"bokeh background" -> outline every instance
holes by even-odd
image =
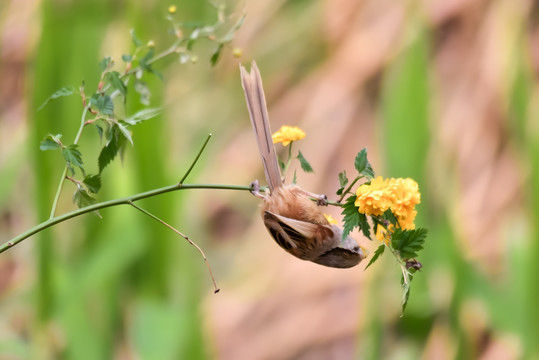
[[[142,206],[179,228],[205,250],[221,291],[215,295],[201,255],[174,233],[128,206],[101,210],[102,220],[90,214],[48,229],[0,255],[0,359],[535,359],[539,359],[539,246],[536,223],[539,218],[539,81],[539,6],[532,0],[255,0],[226,4],[236,16],[246,11],[247,19],[214,69],[208,64],[213,44],[197,42],[198,63],[181,64],[173,58],[155,64],[165,78],[146,77],[152,91],[152,106],[163,107],[163,115],[134,128],[135,147],[105,170],[100,200],[111,199],[175,183],[182,176],[209,132],[214,137],[187,182],[246,185],[263,176],[240,85],[237,63],[256,60],[262,72],[273,129],[285,124],[302,126],[308,136],[297,145],[315,168],[315,175],[298,173],[298,183],[312,191],[332,195],[338,187],[337,174],[344,169],[352,173],[355,154],[366,145],[375,171],[385,177],[412,177],[418,181],[423,196],[416,224],[431,230],[420,259],[425,268],[414,279],[409,306],[401,318],[399,268],[389,256],[363,272],[364,265],[348,270],[330,269],[295,259],[278,248],[267,234],[258,213],[259,200],[245,192],[197,190],[171,193],[139,202]],[[165,19],[169,1],[41,0],[3,0],[0,4],[0,237],[2,243],[48,217],[63,161],[56,153],[39,151],[39,141],[50,132],[72,140],[80,123],[81,105],[76,96],[53,101],[43,111],[36,110],[48,96],[65,85],[96,87],[100,72],[97,62],[108,54],[117,59],[132,49],[129,30],[134,27],[140,39],[154,41],[159,51],[172,42]],[[204,1],[176,1],[178,19],[215,22],[215,9]],[[88,169],[97,169],[98,135],[88,128],[80,144]],[[70,211],[72,186],[67,183],[58,211]],[[372,251],[379,245],[354,234],[361,244]],[[242,59],[233,58],[232,46],[243,49]],[[127,102],[132,111],[138,107],[135,96]]]

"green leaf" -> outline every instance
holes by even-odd
[[[297,184],[297,174],[295,169],[294,172],[292,182],[292,184]]]
[[[161,114],[162,110],[163,109],[157,108],[148,108],[139,111],[133,115],[124,120],[124,122],[130,125],[135,125],[144,121],[148,120]]]
[[[77,189],[73,195],[73,202],[78,208],[82,208],[92,204],[95,202],[95,199],[88,194],[86,190],[82,187],[78,185]]]
[[[283,161],[279,159],[278,161],[281,173],[285,173],[284,172],[286,165]]]
[[[155,75],[161,80],[163,80],[162,76],[158,71],[154,70],[150,63],[151,59],[153,59],[154,55],[154,51],[155,50],[151,49],[145,54],[145,56],[139,60],[140,67],[145,71],[146,71]]]
[[[62,144],[60,140],[60,138],[63,136],[60,134],[55,135],[49,134],[41,141],[40,146],[40,150],[44,151],[49,150],[53,150],[61,148]]]
[[[402,281],[403,294],[401,302],[402,308],[402,314],[403,314],[405,310],[409,299],[410,293],[410,283],[406,283],[402,280],[404,280],[402,277],[401,283]]]
[[[139,93],[140,97],[140,102],[141,104],[146,106],[150,105],[150,99],[151,93],[148,87],[145,82],[138,80],[136,80],[134,86],[135,91]]]
[[[403,230],[398,228],[392,233],[391,245],[399,254],[402,259],[409,259],[417,257],[417,252],[422,249],[427,235],[427,230],[423,228],[412,230]]]
[[[62,148],[62,154],[72,174],[74,174],[74,166],[78,167],[84,172],[81,152],[78,149],[78,145],[72,144]]]
[[[100,125],[96,124],[95,125],[95,126],[97,130],[100,140],[102,140],[103,136],[103,129]]]
[[[357,155],[355,159],[354,165],[356,169],[360,175],[363,175],[370,179],[374,178],[374,172],[367,158],[367,149],[363,148]]]
[[[104,58],[100,61],[99,65],[102,71],[104,72],[111,67],[112,67],[113,63],[112,58],[109,56]]]
[[[117,155],[125,146],[125,142],[126,138],[121,132],[118,126],[114,126],[105,134],[107,139],[109,140],[107,144],[103,147],[98,158],[99,175],[104,169]]]
[[[372,240],[371,237],[370,226],[368,222],[367,223],[367,218],[365,214],[359,213],[359,227],[362,232],[364,236],[371,240]]]
[[[131,56],[133,55],[127,54],[123,54],[121,58],[122,58],[123,61],[127,63],[132,62],[133,57]]]
[[[67,86],[62,88],[54,93],[48,98],[45,101],[37,110],[38,111],[39,111],[44,107],[52,100],[62,97],[69,96],[74,94],[76,90],[75,87],[71,86]]]
[[[345,187],[348,183],[349,181],[346,175],[346,171],[344,171],[338,174],[340,188],[337,190],[336,194],[340,196],[341,194],[342,196]]]
[[[222,43],[220,43],[215,49],[210,59],[210,62],[212,66],[215,66],[217,63],[220,57],[224,44]]]
[[[346,171],[344,171],[338,174],[338,175],[340,187],[343,188],[347,185],[349,181],[346,175]]]
[[[354,228],[359,227],[360,221],[360,214],[357,208],[354,203],[356,199],[356,195],[350,195],[346,200],[346,201],[343,205],[343,210],[341,213],[343,216],[343,233],[342,238],[343,240],[352,232]]]
[[[119,72],[115,71],[111,71],[113,72],[107,72],[105,75],[105,80],[111,84],[113,88],[113,89],[117,90],[124,96],[125,96],[127,92],[127,88],[123,81],[121,80],[121,76]]]
[[[121,123],[118,123],[117,125],[120,131],[127,140],[133,145],[132,136],[131,138],[131,133],[127,128],[126,126]]]
[[[376,249],[376,250],[373,256],[368,264],[365,268],[365,270],[377,261],[379,257],[383,254],[386,246],[383,244]]]
[[[114,112],[114,105],[111,97],[107,94],[94,94],[90,99],[90,104],[97,109],[98,112],[105,115],[112,115]]]
[[[314,172],[310,164],[305,158],[301,152],[302,151],[299,151],[297,157],[298,161],[299,160],[302,170],[307,173],[314,173]]]
[[[139,47],[143,45],[143,44],[138,38],[135,33],[135,30],[133,29],[131,29],[130,32],[131,37],[133,42],[136,47]]]
[[[101,187],[101,178],[99,174],[95,174],[97,175],[88,175],[84,178],[83,182],[91,193],[98,193]]]

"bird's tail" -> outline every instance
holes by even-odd
[[[240,70],[243,88],[251,121],[256,137],[265,172],[265,175],[271,192],[282,185],[282,180],[278,161],[273,143],[264,93],[260,73],[254,61],[253,60],[250,74],[240,63]]]

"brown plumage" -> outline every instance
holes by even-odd
[[[329,223],[317,205],[325,201],[326,197],[310,193],[295,185],[284,185],[282,179],[273,143],[264,93],[260,73],[254,61],[250,73],[240,64],[241,78],[251,122],[255,133],[270,192],[268,196],[259,194],[256,181],[253,194],[264,199],[262,214],[266,228],[275,241],[285,250],[296,257],[330,267],[345,268],[357,265],[365,256],[363,249],[359,247],[354,239],[350,237],[342,240],[342,229]],[[317,199],[316,204],[311,198]]]

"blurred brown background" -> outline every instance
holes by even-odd
[[[539,310],[537,219],[539,196],[533,185],[539,180],[539,131],[536,72],[539,66],[538,3],[524,0],[431,0],[417,1],[361,0],[291,1],[261,0],[227,4],[232,12],[248,16],[231,45],[243,49],[242,63],[256,60],[262,72],[273,130],[284,124],[301,126],[308,136],[296,145],[313,165],[315,175],[298,172],[298,184],[334,199],[340,170],[352,173],[354,156],[365,146],[376,173],[385,177],[411,177],[418,181],[423,197],[416,224],[431,231],[419,260],[425,265],[413,282],[411,298],[404,317],[400,317],[399,267],[389,256],[363,272],[364,264],[349,270],[330,269],[298,260],[281,251],[266,233],[258,212],[259,200],[244,192],[196,190],[170,194],[142,202],[143,206],[178,227],[205,250],[222,292],[215,296],[202,259],[191,246],[130,208],[118,207],[102,211],[103,219],[89,216],[58,225],[0,255],[0,359],[50,358],[185,359],[450,359],[454,358],[513,359],[539,357]],[[39,113],[35,110],[53,92],[66,85],[78,85],[83,79],[90,90],[97,84],[100,58],[108,54],[117,59],[130,49],[129,28],[135,28],[140,38],[156,40],[156,48],[165,49],[170,40],[164,19],[169,2],[13,0],[0,3],[0,239],[2,243],[46,218],[63,165],[57,155],[39,152],[38,143],[46,134],[62,132],[67,140],[75,135],[81,111],[77,97],[57,100]],[[156,63],[165,80],[147,79],[153,90],[152,106],[162,106],[165,114],[134,129],[135,148],[128,148],[123,166],[119,161],[106,170],[101,201],[178,182],[208,132],[214,136],[188,183],[247,184],[264,176],[242,95],[236,58],[227,47],[217,67],[209,67],[210,44],[199,44],[197,64]],[[216,12],[207,2],[177,2],[179,19],[214,22]],[[90,163],[97,146],[96,135],[90,131],[80,147]],[[71,211],[70,188],[66,187],[59,212]],[[379,244],[354,236],[372,252]]]

